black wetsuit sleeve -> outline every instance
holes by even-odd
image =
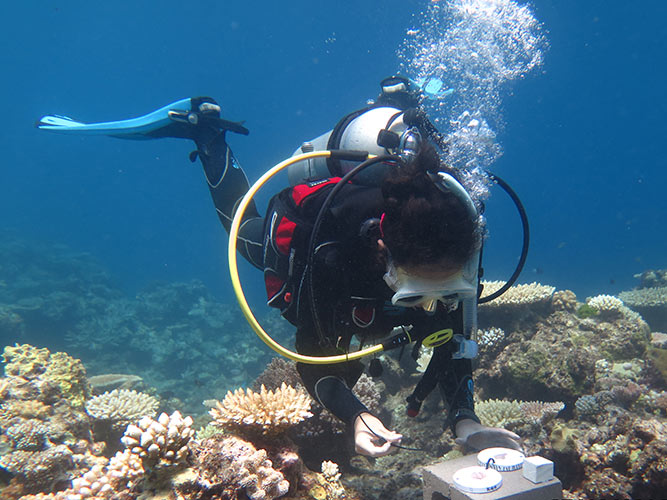
[[[331,364],[316,364],[297,363],[297,369],[304,385],[313,398],[321,404],[337,417],[347,424],[352,424],[355,417],[359,414],[368,410],[353,393],[352,388],[364,370],[364,366],[359,360],[341,363]],[[349,343],[350,338],[343,334],[336,338],[333,337],[332,323],[335,317],[334,307],[326,308],[322,307],[319,320],[323,323],[322,327],[326,337],[321,341],[313,323],[309,311],[301,311],[299,324],[296,334],[296,350],[301,354],[319,356],[343,354]],[[344,332],[342,327],[339,332]]]

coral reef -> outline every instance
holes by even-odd
[[[0,338],[5,346],[17,342],[48,347],[52,351],[64,351],[76,358],[85,360],[88,374],[126,373],[142,378],[146,385],[98,387],[98,393],[119,388],[145,390],[148,385],[169,402],[169,410],[178,409],[192,413],[200,411],[201,401],[211,396],[209,387],[217,387],[215,397],[222,398],[228,390],[249,385],[273,356],[273,352],[256,339],[237,307],[219,303],[201,282],[173,283],[157,283],[129,296],[118,288],[105,270],[88,255],[72,251],[61,245],[40,245],[19,240],[9,234],[0,245],[0,281],[8,285],[0,287]],[[260,320],[271,326],[274,337],[286,341],[291,326],[273,312]],[[221,360],[230,367],[223,374],[218,368]]]
[[[230,428],[246,432],[266,434],[271,433],[278,433],[312,416],[310,412],[310,397],[305,393],[283,383],[280,388],[274,391],[268,390],[262,385],[258,393],[250,389],[246,391],[239,389],[234,392],[229,391],[227,395],[222,402],[217,402],[216,407],[210,410],[210,414],[216,424],[223,428]]]
[[[37,377],[54,383],[59,386],[62,396],[67,399],[75,406],[82,406],[90,394],[90,386],[86,377],[86,371],[81,361],[73,358],[62,352],[51,353],[45,348],[38,349],[28,344],[21,345],[17,344],[13,347],[9,346],[4,348],[3,359],[6,364],[5,369],[5,375],[29,379]]]
[[[6,377],[0,380],[0,426],[3,450],[0,465],[11,477],[10,483],[2,494],[4,498],[10,499],[50,489],[69,480],[70,475],[89,467],[99,459],[100,447],[90,440],[91,433],[87,415],[78,403],[88,385],[81,378],[81,363],[65,355],[57,356],[44,349],[38,349],[28,345],[5,348],[5,359],[7,363]],[[48,370],[54,364],[56,369]]]
[[[200,283],[157,284],[129,298],[114,287],[105,273],[90,258],[61,250],[35,251],[20,243],[11,249],[0,244],[0,279],[9,284],[0,288],[0,337],[13,345],[5,350],[5,378],[0,380],[1,498],[11,500],[22,498],[137,500],[141,498],[283,498],[412,499],[421,497],[420,466],[460,453],[446,425],[446,412],[435,390],[414,419],[405,414],[405,400],[420,377],[413,357],[389,352],[380,356],[385,370],[380,380],[362,376],[354,391],[390,428],[405,435],[404,444],[421,450],[418,454],[402,450],[376,460],[353,455],[353,447],[341,424],[311,401],[310,417],[286,430],[274,415],[275,431],[257,426],[210,425],[200,401],[218,397],[237,387],[247,387],[272,357],[243,326],[235,310],[218,303]],[[643,314],[645,310],[621,293],[624,305],[602,295],[580,304],[572,292],[534,286],[513,287],[507,295],[479,308],[481,356],[475,373],[477,410],[484,423],[507,426],[520,435],[526,452],[553,459],[567,498],[661,498],[667,489],[667,379],[667,340],[626,307]],[[155,419],[140,419],[141,410],[122,421],[113,417],[117,429],[126,430],[124,438],[98,432],[97,425],[114,412],[90,395],[92,385],[96,394],[131,389],[148,391],[167,413]],[[300,387],[294,363],[275,359],[252,387],[256,394],[281,391],[282,381]],[[647,273],[637,294],[661,320],[660,289],[665,287],[664,273]],[[289,339],[289,327],[274,314],[265,319],[275,337]],[[71,355],[84,359],[88,373],[107,374],[86,381],[82,364]],[[267,411],[248,411],[249,420],[260,420]],[[36,338],[49,347],[41,349],[25,345]],[[192,420],[172,411],[195,410]],[[67,354],[54,352],[67,344]],[[194,437],[194,426],[205,428]],[[228,369],[219,370],[221,359]]]

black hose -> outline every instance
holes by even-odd
[[[489,295],[481,298],[478,301],[479,304],[488,302],[500,296],[512,286],[518,278],[525,264],[528,252],[530,235],[529,232],[529,224],[525,210],[518,196],[507,183],[495,174],[488,173],[491,180],[502,188],[510,197],[514,203],[518,211],[521,221],[523,232],[522,250],[519,261],[513,273],[506,283],[501,288]]]

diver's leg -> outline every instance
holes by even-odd
[[[248,179],[238,163],[225,139],[225,131],[204,128],[194,138],[197,148],[196,154],[202,163],[207,183],[219,218],[224,227],[229,233],[236,208],[249,188]],[[262,248],[264,228],[264,219],[258,213],[255,204],[252,200],[246,209],[240,226],[237,245],[238,250],[252,265],[263,270],[262,259]],[[194,155],[190,157],[194,160]]]

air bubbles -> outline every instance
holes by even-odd
[[[502,127],[501,93],[508,83],[523,77],[543,62],[543,53],[547,46],[542,27],[528,6],[520,5],[515,0],[451,0],[447,2],[431,2],[426,10],[419,15],[417,25],[410,29],[398,53],[402,72],[414,80],[438,78],[455,91],[451,95],[430,97],[424,103],[434,122],[449,140],[450,147],[446,160],[449,164],[465,170],[474,186],[467,186],[481,199],[485,198],[487,189],[483,170],[494,162],[503,152],[496,141],[496,130]]]

